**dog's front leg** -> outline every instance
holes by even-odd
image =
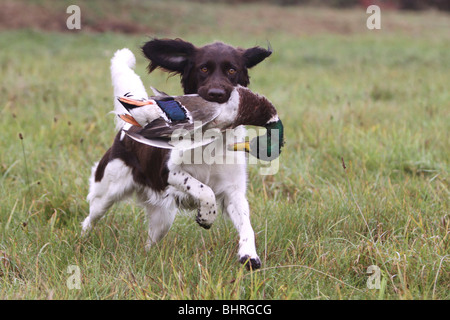
[[[206,229],[210,228],[217,216],[216,200],[215,195],[211,188],[193,177],[188,173],[180,168],[169,172],[168,183],[179,190],[188,194],[199,201],[199,206],[196,221],[199,225]]]
[[[224,201],[226,212],[233,223],[239,234],[239,247],[238,256],[241,263],[246,265],[247,269],[259,269],[261,266],[261,262],[256,252],[255,237],[253,229],[251,225],[249,205],[244,193],[243,192],[235,191],[225,196]]]

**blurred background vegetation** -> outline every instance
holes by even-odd
[[[82,0],[78,1],[66,0],[57,1],[49,0],[7,0],[2,2],[0,13],[0,30],[23,28],[33,28],[41,30],[68,32],[66,25],[67,14],[63,14],[68,6],[75,3],[81,8],[83,31],[93,31],[102,32],[107,31],[127,33],[128,34],[149,32],[166,34],[183,30],[193,30],[196,24],[203,25],[226,24],[225,19],[236,20],[233,16],[245,19],[245,15],[259,7],[264,11],[261,19],[274,19],[274,29],[279,27],[280,23],[285,25],[289,23],[296,22],[295,26],[291,24],[287,27],[298,28],[311,22],[311,8],[323,9],[315,19],[330,20],[335,24],[343,20],[347,20],[347,24],[351,24],[354,17],[347,17],[332,10],[338,8],[345,12],[349,9],[364,11],[371,4],[379,5],[381,9],[387,12],[404,11],[450,11],[450,1],[446,0],[328,0],[324,1],[314,0],[213,0],[163,1],[159,0],[145,1],[131,0],[133,1],[104,0],[90,1]],[[211,21],[204,21],[211,17],[211,7],[221,10],[226,10],[229,15],[222,15]],[[319,30],[335,33],[336,24],[325,30]],[[282,9],[287,7],[299,16],[291,16],[288,11]],[[205,16],[197,14],[203,10],[207,10]],[[269,10],[276,13],[268,16]],[[307,21],[302,24],[303,17]],[[300,14],[304,11],[305,15]]]
[[[321,0],[247,0],[191,0],[189,1],[206,2],[214,2],[237,3],[267,3],[284,6],[289,5],[299,5],[322,6],[327,6],[335,8],[345,8],[361,6],[366,7],[372,4],[378,5],[382,8],[388,8],[404,10],[423,10],[432,8],[449,11],[450,9],[450,2],[446,0]]]

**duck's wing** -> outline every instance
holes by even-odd
[[[177,135],[185,135],[196,129],[195,124],[188,121],[176,122],[168,123],[165,119],[160,117],[160,118],[156,119],[150,123],[140,130],[139,129],[139,134],[146,138],[150,139],[157,138],[170,139],[172,135],[176,134]]]
[[[167,149],[173,149],[184,150],[191,149],[208,144],[217,139],[217,136],[203,137],[200,131],[200,135],[192,134],[192,131],[187,131],[180,125],[177,126],[179,130],[171,128],[167,129],[165,120],[161,119],[159,121],[155,120],[156,123],[152,123],[155,127],[141,129],[142,130],[123,130],[129,137],[136,141],[147,145]]]
[[[187,95],[174,97],[174,98],[177,101],[187,109],[189,117],[193,120],[191,121],[201,122],[205,125],[213,120],[218,117],[221,112],[221,105],[217,103],[207,101],[202,98],[196,94]]]
[[[129,137],[141,143],[161,148],[174,149],[190,149],[208,144],[217,139],[217,137],[212,137],[204,138],[196,139],[196,132],[201,131],[204,126],[216,118],[221,113],[220,104],[208,102],[197,95],[186,95],[174,97],[169,96],[154,98],[154,100],[166,116],[155,119],[140,130],[124,131]]]
[[[165,115],[169,123],[170,122],[189,121],[190,119],[189,113],[187,109],[181,103],[177,101],[172,97],[167,97],[163,98],[159,98],[155,100],[156,103]]]
[[[158,138],[152,139],[148,139],[135,132],[132,132],[127,130],[123,130],[127,136],[128,136],[132,139],[140,143],[160,148],[167,149],[174,149],[174,147],[168,142],[171,140],[165,139],[156,139]]]
[[[197,95],[186,95],[177,97],[169,97],[155,101],[164,113],[166,117],[161,117],[154,120],[144,127],[140,133],[143,137],[150,139],[157,138],[170,138],[174,133],[180,136],[180,132],[184,134],[191,134],[195,131],[203,127],[217,117],[221,111],[220,105],[216,103],[211,103],[206,101]]]

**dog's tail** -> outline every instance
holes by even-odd
[[[140,78],[134,71],[136,60],[134,55],[128,48],[124,48],[116,52],[111,60],[111,77],[114,90],[114,113],[119,114],[128,113],[122,105],[116,98],[127,95],[135,99],[148,99],[148,95]],[[116,117],[116,129],[120,129],[124,126],[125,122],[118,117]]]

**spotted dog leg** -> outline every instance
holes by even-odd
[[[168,179],[169,184],[186,193],[199,201],[199,206],[196,221],[200,226],[206,229],[210,228],[217,216],[217,211],[215,195],[211,188],[199,181],[183,170],[176,170],[174,171],[170,171]]]

